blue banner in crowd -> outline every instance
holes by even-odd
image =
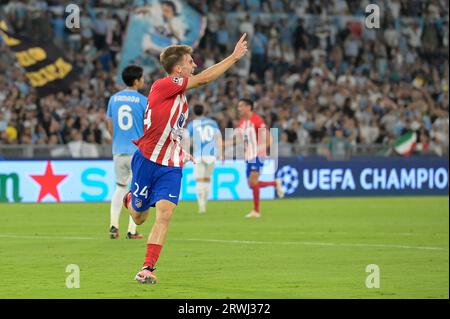
[[[159,55],[164,48],[170,45],[177,44],[183,44],[191,46],[195,48],[198,44],[204,33],[206,25],[206,18],[190,6],[185,1],[175,0],[168,1],[154,0],[134,0],[135,10],[130,16],[125,39],[121,52],[121,58],[118,70],[118,79],[121,83],[120,74],[127,64],[136,64],[144,67],[147,71],[151,72],[156,68],[160,68],[159,59]]]
[[[307,160],[298,158],[289,158],[279,159],[276,176],[281,179],[287,197],[331,197],[354,196],[387,196],[410,195],[448,195],[448,174],[449,162],[447,157],[418,157],[416,158],[383,158],[355,159],[348,161]]]

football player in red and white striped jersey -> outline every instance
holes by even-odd
[[[252,189],[254,207],[252,211],[245,216],[248,218],[257,218],[261,217],[259,204],[260,200],[260,188],[272,186],[276,188],[277,196],[280,198],[284,197],[284,192],[281,185],[281,181],[277,179],[273,181],[259,181],[260,172],[264,164],[264,160],[266,156],[266,149],[270,142],[270,138],[265,124],[263,120],[260,116],[253,112],[253,100],[243,98],[238,103],[238,110],[240,117],[240,121],[237,128],[239,133],[237,136],[244,142],[244,156],[247,164],[246,173],[249,187]]]
[[[142,270],[136,275],[135,280],[142,283],[156,283],[156,277],[153,272],[166,236],[170,219],[177,204],[181,185],[181,169],[183,162],[194,159],[181,147],[182,132],[188,116],[188,107],[185,92],[190,89],[199,87],[208,84],[216,79],[225,72],[247,53],[246,33],[237,42],[232,54],[220,62],[203,71],[197,75],[193,75],[196,65],[192,57],[192,48],[185,45],[175,45],[167,47],[160,55],[160,61],[168,76],[153,83],[148,98],[148,102],[144,122],[144,135],[134,143],[139,147],[132,159],[132,168],[133,178],[130,191],[124,198],[124,206],[128,209],[136,224],[140,225],[146,220],[149,214],[150,207],[156,207],[156,218],[147,242],[147,252]]]

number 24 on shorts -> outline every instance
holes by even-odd
[[[133,194],[135,197],[144,196],[147,200],[148,196],[148,188],[147,186],[143,186],[145,187],[139,192],[139,188],[140,188],[138,184],[135,182],[134,184],[136,185],[136,189],[133,193]],[[139,195],[137,194],[139,193]]]

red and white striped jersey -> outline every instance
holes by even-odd
[[[183,134],[183,129],[186,123],[188,115],[188,106],[185,94],[188,78],[176,77],[165,77],[154,82],[151,88],[148,98],[148,102],[144,120],[144,133],[142,137],[134,142],[146,159],[165,166],[183,167],[183,150],[181,146],[181,141]]]
[[[244,155],[246,160],[250,160],[254,159],[258,156],[266,156],[265,147],[258,148],[258,143],[265,143],[266,141],[259,140],[261,135],[264,132],[259,132],[259,129],[263,129],[265,134],[266,126],[262,118],[255,113],[253,113],[250,119],[241,119],[238,125],[238,128],[242,137],[244,140],[244,149],[245,153]],[[267,141],[268,136],[266,134],[266,139]]]

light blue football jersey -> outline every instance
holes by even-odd
[[[147,98],[138,92],[133,90],[125,89],[111,96],[108,105],[107,116],[112,119],[113,127],[113,143],[112,150],[113,154],[133,154],[138,147],[131,141],[139,139],[143,135],[144,121],[144,116],[147,105]]]
[[[210,118],[206,117],[201,117],[203,118],[196,119],[187,124],[187,128],[190,137],[193,138],[193,156],[197,158],[203,156],[216,156],[217,153],[216,136],[220,132],[219,127],[216,121]]]

